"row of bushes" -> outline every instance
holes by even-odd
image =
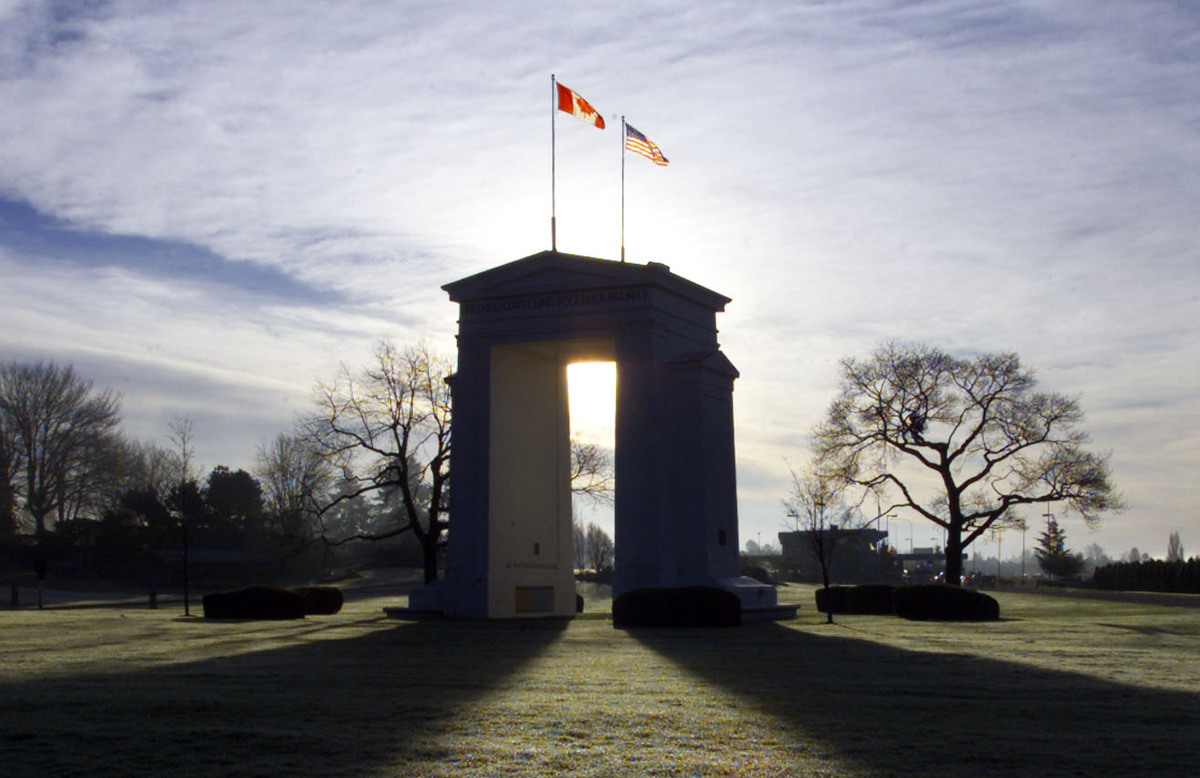
[[[816,589],[816,608],[822,613],[895,615],[912,620],[955,621],[986,621],[999,619],[999,604],[994,598],[974,590],[936,584],[897,586],[885,585],[840,586]],[[715,587],[684,587],[640,589],[622,594],[613,602],[613,623],[615,628],[670,627],[725,627],[740,624],[740,600],[730,592]]]
[[[997,620],[999,616],[999,604],[994,598],[974,590],[940,584],[924,584],[898,587],[878,585],[837,586],[815,590],[817,610],[824,613],[872,615],[894,615],[913,620],[948,621],[976,621]]]
[[[291,590],[265,586],[252,586],[240,590],[207,594],[203,598],[204,617],[212,619],[298,619],[310,615],[331,615],[339,612],[343,604],[343,593],[335,587],[307,587]]]
[[[1153,560],[1134,562],[1116,562],[1096,568],[1093,575],[1093,585],[1098,588],[1114,590],[1127,590],[1200,594],[1200,557],[1193,557],[1185,561],[1169,561]]]

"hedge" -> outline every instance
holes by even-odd
[[[344,603],[344,596],[339,588],[327,586],[311,586],[292,590],[303,598],[305,615],[330,615],[337,614],[341,609]]]
[[[206,594],[203,598],[204,617],[212,619],[294,619],[305,618],[305,601],[303,596],[293,591],[265,586],[253,586],[239,590]]]
[[[914,620],[951,621],[976,621],[997,620],[999,616],[999,604],[994,598],[974,590],[940,584],[926,584],[896,588],[894,599],[896,616]]]
[[[868,615],[894,615],[894,602],[895,586],[883,584],[870,584],[854,586],[835,586],[827,588],[818,588],[815,593],[817,611],[824,613]]]

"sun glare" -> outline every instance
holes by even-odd
[[[615,362],[581,362],[568,365],[568,391],[570,422],[573,434],[586,440],[610,444],[614,434],[616,378]]]

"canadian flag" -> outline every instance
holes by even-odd
[[[600,129],[605,129],[605,122],[596,110],[583,98],[575,92],[561,84],[557,84],[558,109],[571,115]]]

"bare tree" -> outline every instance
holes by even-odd
[[[449,389],[445,381],[451,370],[450,362],[422,345],[401,349],[385,340],[375,346],[370,364],[355,374],[344,366],[333,382],[317,387],[319,411],[309,419],[305,429],[314,448],[335,467],[349,488],[320,507],[322,515],[344,502],[372,495],[398,494],[399,499],[385,501],[393,506],[392,527],[380,533],[360,532],[348,537],[331,538],[322,530],[327,542],[337,544],[357,539],[379,540],[412,531],[422,548],[426,583],[437,579],[437,551],[444,545],[447,522],[451,417]]]
[[[1096,543],[1092,543],[1084,548],[1084,555],[1087,567],[1092,569],[1106,565],[1112,562],[1101,546]]]
[[[81,465],[60,482],[58,503],[55,513],[57,526],[64,522],[86,519],[97,519],[116,504],[122,490],[126,465],[124,443],[120,435],[115,433],[94,436],[81,448],[80,457]]]
[[[195,465],[194,434],[194,422],[190,417],[176,416],[169,425],[170,433],[169,439],[176,450],[174,454],[177,462],[176,477],[180,482],[194,479],[199,475]]]
[[[1023,505],[1064,502],[1093,525],[1104,511],[1120,510],[1122,503],[1111,482],[1107,457],[1086,451],[1088,436],[1077,428],[1085,417],[1076,399],[1057,394],[1037,392],[1033,372],[1023,369],[1016,354],[990,354],[964,360],[925,346],[903,346],[892,343],[879,348],[868,360],[843,359],[840,391],[814,434],[817,470],[848,485],[898,497],[884,512],[897,508],[909,508],[946,530],[947,583],[958,584],[962,572],[962,551],[997,522],[1007,521],[1013,508]]]
[[[1167,562],[1181,562],[1185,561],[1184,548],[1178,531],[1170,533],[1167,551]]]
[[[20,449],[14,428],[7,422],[4,414],[0,411],[0,538],[14,534],[18,531],[17,510],[17,487],[16,480],[21,469]]]
[[[589,523],[586,528],[584,541],[586,566],[598,573],[613,569],[615,562],[615,546],[610,536],[595,523]]]
[[[744,554],[750,556],[780,556],[782,552],[781,548],[769,540],[760,544],[756,539],[747,539],[744,545]],[[785,508],[787,502],[785,500]]]
[[[199,511],[201,499],[198,485],[194,476],[193,466],[194,452],[194,422],[188,417],[176,417],[169,426],[171,431],[170,440],[177,449],[178,479],[170,501],[178,519],[181,531],[182,549],[182,564],[185,616],[190,616],[190,547],[192,528],[196,515]]]
[[[308,544],[316,528],[320,507],[330,489],[333,473],[326,459],[310,445],[310,440],[301,435],[281,433],[258,447],[256,474],[263,486],[268,532],[281,540],[289,551],[298,552]]]
[[[570,442],[570,481],[573,494],[588,498],[596,505],[612,506],[614,499],[614,472],[611,452],[597,443],[584,441],[573,437]]]
[[[125,439],[120,446],[120,491],[139,489],[155,495],[161,499],[166,496],[182,477],[181,470],[182,464],[175,452],[152,443],[147,443],[134,439]]]
[[[832,563],[838,548],[865,526],[864,516],[857,509],[846,505],[841,494],[842,484],[835,478],[821,474],[811,468],[800,474],[790,468],[793,484],[792,496],[784,501],[788,516],[792,518],[795,529],[803,534],[819,564],[824,588],[830,588]],[[827,609],[827,623],[833,623],[833,607]]]
[[[586,567],[586,530],[581,518],[577,514],[573,514],[572,531],[573,565],[576,571],[583,571]]]
[[[72,366],[60,367],[51,363],[0,363],[0,415],[8,445],[14,448],[4,456],[8,459],[7,467],[16,469],[17,477],[9,481],[33,520],[35,533],[41,538],[47,530],[47,518],[53,515],[64,517],[86,488],[102,451],[116,443],[115,429],[119,422],[119,400],[110,390],[96,391],[92,382],[77,375]]]

